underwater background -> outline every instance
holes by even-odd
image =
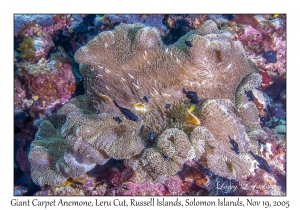
[[[251,15],[247,14],[189,15],[128,15],[65,14],[51,15],[15,14],[14,19],[14,195],[286,195],[286,14]]]

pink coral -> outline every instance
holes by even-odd
[[[58,31],[63,30],[68,28],[74,19],[73,19],[71,15],[61,14],[60,14],[52,17],[52,25],[46,26],[42,26],[41,24],[37,23],[34,21],[32,21],[27,24],[23,25],[23,27],[18,31],[17,35],[19,35],[25,37],[29,35],[30,36],[40,36],[40,34],[45,33],[49,34],[50,35],[55,35]]]
[[[52,72],[48,74],[46,72],[34,75],[32,74],[27,74],[26,77],[28,81],[29,87],[33,92],[39,95],[40,99],[46,101],[50,102],[54,102],[55,100],[60,99],[63,103],[67,99],[71,97],[71,95],[75,90],[75,79],[71,69],[71,64],[62,64],[62,66],[57,69],[56,68],[56,72]]]
[[[182,195],[186,192],[182,189],[186,189],[184,188],[184,184],[182,180],[177,176],[168,176],[166,180],[164,181],[164,185],[166,186],[168,190],[171,194],[172,195],[177,195],[175,196]]]
[[[264,73],[262,73],[263,79],[262,88],[266,89],[274,83],[272,82],[278,78],[285,78],[286,70],[286,18],[283,14],[276,18],[267,19],[266,16],[260,15],[236,15],[234,19],[235,23],[231,23],[224,26],[226,30],[230,31],[234,34],[235,38],[233,39],[241,41],[244,47],[245,51],[247,55]],[[277,63],[267,63],[265,58],[263,57],[263,53],[269,51],[277,51]],[[268,77],[264,79],[264,74],[266,74],[265,77]]]
[[[286,144],[285,139],[274,135],[274,130],[266,127],[263,129],[267,132],[268,136],[264,145],[262,145],[262,153],[268,162],[270,166],[273,170],[274,174],[285,175],[286,159]]]
[[[240,188],[245,191],[244,192],[245,194],[250,196],[257,195],[283,195],[283,194],[280,189],[280,186],[278,186],[276,181],[272,175],[265,171],[261,169],[256,169],[256,174],[252,175],[246,179],[240,181]]]
[[[131,171],[132,172],[129,168],[124,168],[122,171],[122,173],[119,169],[115,168],[111,168],[111,171],[109,176],[109,180],[111,183],[111,184],[115,186],[119,186],[127,180],[130,179],[128,178],[132,175]]]
[[[50,35],[46,33],[42,33],[38,35],[40,36],[36,36],[24,38],[23,42],[20,45],[18,49],[22,58],[23,59],[30,62],[31,63],[35,63],[41,59],[42,58],[46,59],[47,58],[50,51],[54,49],[54,44]]]
[[[36,49],[35,53],[35,57],[34,55],[36,61],[40,59],[41,58],[47,58],[50,51],[54,49],[54,44],[50,35],[45,33],[40,37],[39,37],[35,40],[34,45]]]
[[[121,195],[128,195],[135,196],[139,195],[144,196],[156,196],[161,195],[159,196],[165,195],[169,195],[168,191],[165,189],[164,185],[160,183],[157,183],[155,184],[147,181],[142,183],[127,182],[126,185],[127,190],[125,192],[121,192]]]
[[[59,47],[59,52],[52,54],[50,60],[41,59],[38,63],[34,64],[29,64],[25,67],[24,65],[19,68],[19,75],[24,77],[28,85],[30,92],[43,102],[43,107],[46,109],[56,103],[58,99],[62,103],[69,99],[76,89],[76,85],[75,78],[72,71],[72,63],[71,59],[67,56],[63,49],[64,48]]]

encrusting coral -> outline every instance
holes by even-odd
[[[18,49],[22,58],[27,60],[31,63],[35,63],[42,58],[47,59],[49,52],[54,48],[54,44],[50,35],[46,33],[41,33],[43,34],[37,37],[35,36],[31,38],[28,38],[30,37],[25,38]]]
[[[207,21],[196,30],[189,32],[172,45],[166,47],[161,40],[157,29],[139,24],[121,24],[112,31],[106,31],[101,33],[76,52],[75,59],[80,65],[86,92],[84,96],[78,96],[66,103],[56,115],[48,117],[61,136],[51,139],[62,143],[64,147],[86,157],[90,163],[104,164],[109,158],[121,159],[144,179],[160,180],[169,175],[174,175],[181,170],[185,161],[205,156],[209,167],[215,174],[229,178],[237,178],[249,174],[253,166],[248,154],[249,140],[246,132],[251,131],[246,118],[240,118],[239,107],[235,107],[237,89],[246,76],[257,72],[257,68],[247,59],[240,42],[234,40],[230,33],[218,30],[217,25],[212,21]],[[183,88],[188,91],[194,91],[204,103],[200,105],[191,104],[186,95],[182,92]],[[232,150],[228,137],[229,135],[237,142],[241,151],[239,155]],[[33,166],[36,161],[33,156],[35,150],[39,150],[38,143],[33,143],[30,161]],[[128,114],[138,116],[138,120],[133,121],[128,119]],[[55,163],[62,155],[62,151],[54,161]],[[41,176],[50,177],[44,171]],[[118,116],[123,122],[115,121]],[[256,78],[252,78],[253,83],[257,83]],[[38,130],[43,130],[45,126],[41,126]],[[34,167],[33,171],[38,171],[38,167]],[[145,96],[150,100],[145,102]],[[143,124],[146,129],[140,129]],[[55,184],[60,181],[50,181]],[[41,185],[46,182],[36,182]]]
[[[19,66],[18,71],[19,76],[24,78],[28,84],[28,88],[35,98],[36,99],[40,99],[45,105],[53,104],[58,100],[63,103],[71,97],[74,92],[76,88],[76,83],[75,78],[72,72],[72,60],[66,53],[62,47],[58,47],[58,52],[51,54],[50,58],[46,61],[43,57],[36,63],[32,64],[24,63]]]

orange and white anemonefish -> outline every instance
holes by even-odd
[[[132,105],[134,106],[133,107],[137,110],[142,111],[146,111],[146,106],[144,104],[140,103],[136,103]]]
[[[107,96],[103,94],[99,94],[101,98],[105,101],[111,102],[112,100]]]
[[[194,111],[195,107],[195,105],[192,105],[188,111],[187,116],[187,122],[191,123],[195,125],[199,125],[200,123],[199,119],[194,115],[191,113]]]

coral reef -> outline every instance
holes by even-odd
[[[285,78],[286,72],[286,19],[285,15],[281,15],[277,17],[272,17],[265,15],[235,15],[235,18],[231,22],[225,23],[223,25],[225,29],[230,31],[235,35],[236,39],[241,41],[249,58],[256,63],[257,66],[261,69],[262,81],[262,90],[268,89],[278,78]],[[274,62],[267,62],[266,55],[267,52],[273,52],[276,56]]]
[[[179,177],[181,177],[183,181],[182,189],[187,192],[194,186],[200,187],[205,189],[210,190],[212,186],[211,185],[211,177],[210,177],[203,172],[194,161],[186,161],[182,171],[178,173]],[[204,160],[203,156],[200,160]],[[202,162],[206,162],[206,159],[205,161]]]
[[[18,49],[20,52],[21,58],[27,60],[31,63],[35,63],[42,58],[47,59],[49,52],[54,49],[54,44],[51,37],[48,33],[43,32],[40,36],[29,37],[25,38]]]
[[[127,195],[134,196],[157,196],[168,195],[168,193],[163,184],[159,183],[152,183],[148,181],[145,182],[137,184],[133,182],[127,182],[126,185],[127,190],[121,193],[121,195],[124,195],[129,196]]]
[[[280,133],[279,133],[277,129],[270,129],[266,127],[264,129],[268,135],[268,137],[266,140],[265,144],[262,144],[260,150],[261,154],[266,158],[270,165],[273,169],[274,174],[282,175],[286,175],[285,169],[286,171],[286,141],[284,133]],[[282,129],[285,133],[285,126],[281,125],[279,129]]]
[[[166,28],[162,28],[162,24],[164,17],[164,15],[131,15],[133,14],[118,15],[108,14],[101,17],[96,17],[94,21],[94,25],[96,26],[107,25],[117,25],[122,22],[123,23],[130,24],[139,23],[143,24],[147,26],[155,27],[159,28],[159,29],[163,36],[164,32],[162,31],[167,29]]]
[[[17,107],[22,105],[23,104],[23,100],[24,100],[27,94],[25,88],[23,87],[19,77],[17,74],[14,74],[14,107]]]
[[[169,28],[178,29],[181,27],[187,27],[190,29],[185,31],[189,32],[192,29],[196,29],[202,25],[208,18],[208,15],[192,14],[194,15],[173,15],[169,14],[171,15],[166,15],[165,20],[166,24]]]
[[[15,147],[15,195],[114,195],[284,195],[286,174],[286,112],[285,15],[203,15],[199,14],[185,15],[121,15],[115,14],[99,15],[62,14],[58,15],[15,15],[14,119]],[[216,186],[220,183],[234,187],[233,191],[218,190]],[[259,167],[259,157],[268,163],[269,170],[265,171]],[[254,187],[263,185],[266,189],[258,189]],[[256,156],[249,155],[251,150]]]
[[[18,31],[24,27],[24,26],[29,24],[32,23],[41,25],[43,27],[49,27],[53,24],[52,19],[54,15],[46,14],[48,15],[40,15],[28,14],[20,15],[22,14],[17,14],[15,15],[14,16],[14,34],[16,35]]]
[[[278,135],[282,135],[286,134],[286,125],[279,125],[274,128],[275,136],[277,134]]]
[[[41,100],[41,103],[43,103],[43,107],[48,107],[51,105],[55,104],[57,100],[62,103],[63,103],[70,98],[76,87],[75,78],[72,72],[72,61],[65,52],[63,48],[59,47],[59,52],[52,53],[49,60],[41,59],[35,64],[24,63],[18,64],[18,74],[26,80],[26,84],[31,94],[34,101]],[[17,92],[21,90],[18,88],[16,93],[19,98],[23,95]]]
[[[275,195],[277,196],[284,195],[281,191],[279,186],[276,184],[277,182],[272,175],[261,169],[256,169],[256,171],[255,175],[253,175],[245,179],[240,182],[240,188],[244,191],[245,195],[251,196],[264,195]]]
[[[70,25],[74,19],[71,15],[60,14],[58,15],[20,15],[22,16],[16,15],[15,27],[14,25],[15,36],[21,36],[25,37],[30,36],[38,36],[45,32],[46,33],[52,35],[56,33],[57,33],[57,31],[63,30],[70,26]]]
[[[103,164],[110,158],[119,159],[126,159],[126,164],[139,174],[140,180],[164,181],[168,175],[174,175],[182,169],[184,162],[195,157],[200,158],[204,150],[208,166],[215,174],[229,178],[237,178],[249,174],[253,168],[251,160],[247,153],[248,145],[250,141],[245,131],[234,104],[236,90],[246,76],[257,71],[252,63],[248,61],[239,42],[232,41],[231,35],[218,29],[213,21],[207,21],[200,28],[185,35],[169,48],[162,43],[157,29],[137,24],[129,25],[121,24],[111,31],[101,33],[76,52],[75,58],[81,65],[80,69],[85,81],[86,96],[75,98],[66,104],[57,114],[48,118],[62,135],[52,137],[53,145],[65,138],[63,150],[52,162],[59,162],[59,158],[66,157],[69,149],[87,158],[90,163]],[[182,88],[195,91],[205,101],[202,106],[190,108],[185,95],[181,92]],[[138,122],[123,118],[124,123],[118,123],[112,118],[121,116],[119,107],[125,107],[139,116]],[[231,150],[228,135],[232,136],[237,141],[242,153],[238,156]],[[32,144],[30,163],[35,163],[34,154],[40,151],[41,145]],[[65,171],[68,175],[61,178],[63,180],[73,175],[78,176],[84,173],[70,170]],[[152,129],[141,133],[140,128],[144,124]],[[159,136],[155,142],[148,136],[152,132]],[[151,103],[145,104],[143,100],[144,96],[150,97]],[[249,82],[257,83],[256,78],[250,77]],[[169,111],[164,108],[167,103],[172,105]],[[40,126],[38,131],[44,133],[45,126]],[[118,107],[114,106],[113,101],[118,101]],[[172,116],[178,121],[172,124]],[[37,172],[39,167],[34,167],[33,172]],[[59,163],[62,168],[67,167],[63,163]],[[203,128],[197,127],[200,122]],[[34,142],[42,142],[36,138]],[[189,47],[185,41],[190,41]],[[54,179],[53,183],[60,183]],[[137,110],[136,103],[140,104]],[[199,123],[190,123],[195,120]]]
[[[22,186],[15,186],[14,189],[14,196],[19,196],[23,195],[28,192],[28,188],[27,190],[26,187]]]

